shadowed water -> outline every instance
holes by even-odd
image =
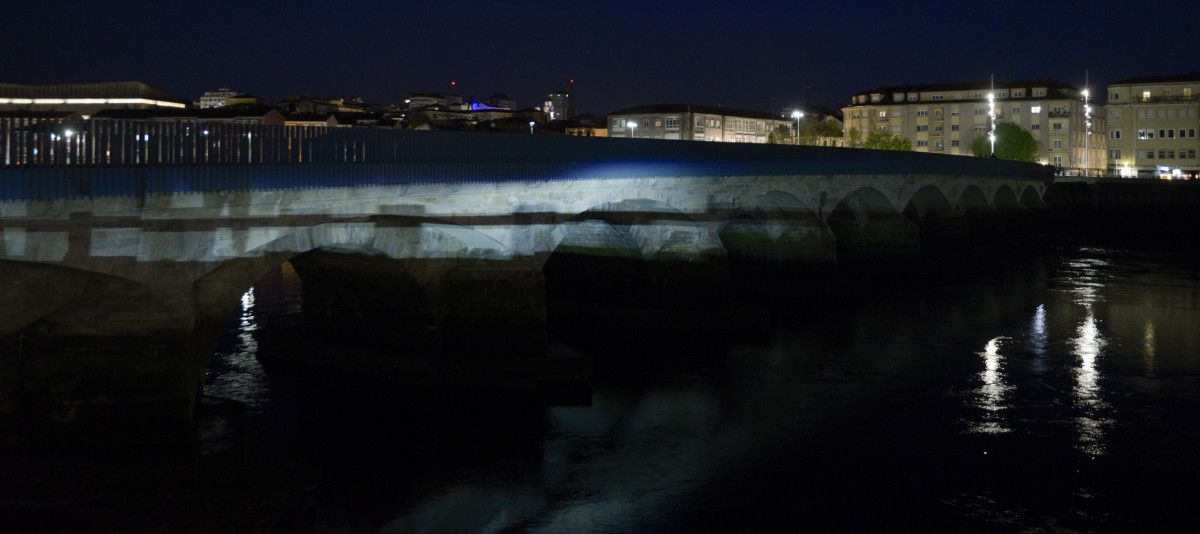
[[[983,269],[953,269],[896,287],[881,288],[864,304],[796,303],[820,311],[776,325],[764,340],[705,351],[646,340],[602,349],[555,344],[552,350],[585,352],[597,360],[591,406],[551,406],[472,393],[395,386],[324,372],[275,371],[255,343],[264,315],[296,314],[296,280],[273,281],[244,295],[242,314],[211,372],[207,393],[247,402],[255,446],[303,474],[304,486],[272,525],[278,531],[488,532],[643,531],[840,528],[878,524],[960,530],[1121,530],[1192,523],[1200,461],[1194,454],[1200,398],[1200,288],[1197,271],[1161,257],[1094,249],[1057,252]]]

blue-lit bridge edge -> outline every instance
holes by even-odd
[[[992,159],[891,151],[795,146],[434,131],[241,125],[213,125],[221,128],[221,139],[236,139],[241,132],[256,140],[255,156],[239,160],[199,161],[185,157],[148,157],[122,163],[87,158],[0,165],[0,199],[8,200],[124,196],[333,187],[383,186],[422,183],[457,183],[653,177],[693,177],[815,175],[898,175],[987,177],[1049,181],[1054,177],[1050,168],[1041,165]],[[160,154],[193,152],[177,150],[189,135],[178,129],[158,131],[164,145],[173,148]],[[54,128],[64,131],[54,142],[65,142],[67,125],[38,124],[38,142],[45,142]],[[0,138],[10,143],[13,135],[32,137],[32,131],[0,131]],[[137,125],[126,124],[122,131],[138,131]],[[295,148],[299,138],[307,148]],[[75,130],[70,139],[84,135]]]

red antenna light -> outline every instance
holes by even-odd
[[[452,80],[450,84],[452,88],[456,87],[457,83],[457,81],[456,80]]]

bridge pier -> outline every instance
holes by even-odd
[[[821,223],[808,210],[748,214],[731,220],[719,233],[729,258],[730,277],[736,295],[756,303],[781,304],[791,298],[820,297],[830,286],[830,281],[835,275],[837,256],[836,238],[830,228]]]
[[[152,430],[159,436],[176,439],[187,435],[203,375],[193,328],[190,287],[179,285],[146,286],[123,280],[63,270],[0,262],[8,283],[4,290],[36,287],[45,304],[6,315],[0,341],[0,427],[35,436],[74,435],[101,437]],[[47,286],[47,274],[54,276],[58,283]]]
[[[273,350],[286,358],[342,367],[348,370],[409,381],[423,381],[451,375],[469,381],[504,368],[513,377],[545,355],[545,309],[541,274],[528,259],[502,260],[464,259],[395,259],[379,255],[321,250],[302,254],[290,260],[300,278],[302,287],[302,328],[305,338],[321,341],[316,346],[298,337]]]

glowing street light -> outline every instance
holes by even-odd
[[[799,140],[800,120],[804,117],[804,113],[798,110],[794,110],[790,116],[796,120],[796,145],[799,145]]]
[[[996,130],[995,94],[994,91],[994,75],[991,80],[991,91],[987,94],[987,98],[989,105],[988,113],[990,121],[990,130],[988,136],[990,144],[991,155],[995,156]]]
[[[534,132],[535,121],[530,120],[528,124],[530,129],[530,133],[531,135],[535,133]]]
[[[1089,155],[1091,127],[1092,123],[1091,118],[1090,92],[1087,86],[1089,79],[1088,72],[1085,68],[1085,86],[1081,93],[1083,97],[1084,105],[1085,135],[1085,142],[1083,164],[1083,173],[1086,177],[1089,171]]]

